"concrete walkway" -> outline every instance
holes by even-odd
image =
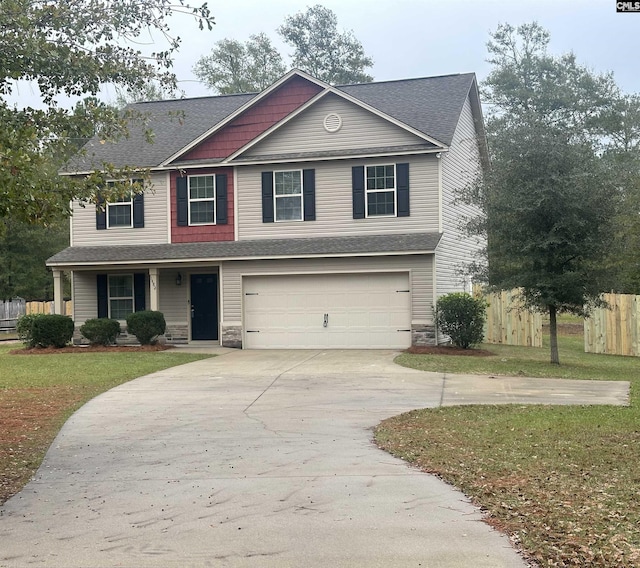
[[[0,566],[95,567],[344,567],[514,568],[526,566],[507,539],[482,522],[480,512],[461,494],[434,477],[417,471],[373,446],[371,429],[382,419],[415,408],[454,404],[522,402],[576,404],[626,404],[629,383],[537,379],[446,376],[410,370],[393,364],[394,351],[219,351],[221,356],[148,375],[114,389],[89,402],[68,421],[53,444],[34,480],[4,505],[0,518]]]

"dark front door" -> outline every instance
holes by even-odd
[[[218,340],[218,276],[215,274],[194,274],[190,276],[191,299],[191,336],[192,340]]]

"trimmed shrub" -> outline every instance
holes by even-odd
[[[44,317],[45,314],[30,314],[28,315],[24,315],[19,317],[16,324],[16,329],[19,339],[24,343],[26,347],[34,347],[32,335],[32,330],[34,321],[39,318]]]
[[[107,318],[94,318],[86,321],[80,328],[80,333],[89,341],[91,345],[101,345],[106,346],[114,344],[118,335],[122,332],[119,321]]]
[[[149,345],[155,343],[158,336],[164,334],[166,330],[166,323],[162,312],[156,311],[141,311],[130,314],[126,319],[128,333],[134,334],[141,345]]]
[[[436,320],[439,330],[449,336],[453,344],[463,349],[467,349],[481,342],[484,336],[483,327],[486,316],[486,302],[480,298],[475,298],[467,293],[451,293],[439,298],[436,308]]]
[[[30,347],[50,347],[61,348],[67,345],[71,341],[74,331],[74,322],[70,317],[57,314],[40,314],[31,320],[30,329],[30,338],[27,344]]]

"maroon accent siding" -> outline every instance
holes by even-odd
[[[179,174],[178,172],[171,172],[170,177],[171,223],[171,243],[234,241],[234,225],[235,221],[234,208],[235,197],[234,190],[234,172],[232,168],[199,168],[187,170],[186,175],[221,174],[227,174],[227,213],[228,223],[223,225],[177,226],[176,179]]]
[[[185,155],[180,157],[179,161],[213,158],[225,158],[261,134],[305,103],[322,90],[321,87],[301,77],[295,76],[255,105],[247,110],[209,138],[205,140]]]

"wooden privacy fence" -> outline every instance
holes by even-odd
[[[640,296],[617,294],[603,294],[602,299],[608,304],[610,308],[596,308],[584,322],[584,352],[619,355],[640,356]]]
[[[17,319],[21,316],[27,314],[35,314],[40,313],[49,314],[54,312],[54,302],[26,302],[22,299],[12,299],[14,300],[0,302],[0,331],[11,331],[15,330]],[[64,305],[65,311],[65,315],[72,315],[72,306],[71,301],[66,301]]]
[[[50,314],[54,313],[54,301],[48,302],[27,302],[25,312],[27,315],[32,314]],[[64,304],[64,315],[71,315],[72,311],[71,305],[72,305],[71,301],[65,301]]]
[[[517,298],[518,290],[487,294],[481,294],[488,303],[487,312],[487,319],[485,325],[485,336],[484,341],[488,343],[523,346],[542,347],[542,317],[540,313],[530,311],[522,307],[522,303]]]

